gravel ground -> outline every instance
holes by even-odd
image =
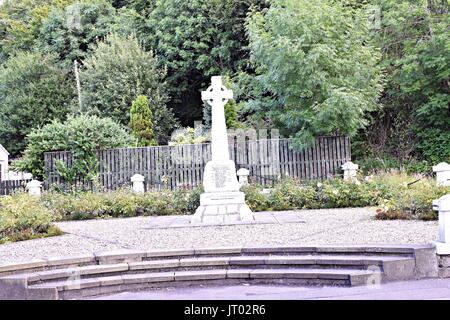
[[[438,231],[438,222],[408,221],[380,221],[374,219],[374,208],[347,208],[338,209],[290,211],[289,214],[297,214],[305,223],[300,223],[204,227],[190,228],[155,229],[144,229],[155,217],[148,217],[60,222],[56,224],[67,234],[61,236],[32,240],[0,245],[0,264],[14,262],[28,261],[32,259],[45,257],[74,255],[106,250],[129,249],[152,249],[175,248],[204,247],[238,245],[248,246],[271,245],[303,245],[326,244],[417,244],[426,243],[436,239]]]

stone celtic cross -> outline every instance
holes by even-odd
[[[229,100],[233,98],[233,92],[224,87],[220,76],[212,77],[212,85],[205,91],[203,91],[201,96],[203,101],[211,106],[211,116],[212,120],[211,133],[211,145],[212,159],[206,163],[204,170],[203,181],[204,191],[200,196],[200,204],[191,220],[192,223],[225,223],[229,221],[254,221],[253,213],[245,202],[245,194],[240,191],[240,186],[236,176],[236,170],[234,161],[229,158],[229,148],[226,125],[224,107]]]
[[[231,99],[233,99],[233,92],[222,85],[222,76],[213,76],[211,79],[211,86],[201,94],[202,100],[209,104],[212,108],[211,112],[212,120],[211,134],[212,142],[212,161],[220,161],[229,160],[229,156],[227,132],[224,110],[225,104]]]

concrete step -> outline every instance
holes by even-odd
[[[84,278],[95,277],[99,275],[111,275],[133,273],[177,271],[181,271],[203,269],[214,269],[221,268],[234,269],[243,267],[257,269],[277,269],[292,268],[315,269],[356,269],[365,270],[369,269],[389,272],[393,269],[401,267],[401,271],[406,275],[406,270],[409,278],[413,277],[415,263],[414,258],[398,256],[361,256],[353,255],[345,256],[339,255],[335,256],[329,255],[308,255],[290,256],[282,255],[278,256],[272,255],[267,256],[200,257],[196,258],[166,259],[105,265],[89,265],[87,266],[31,272],[19,275],[11,275],[2,278],[7,279],[12,279],[17,278],[26,279],[28,285],[40,282],[45,282],[77,277]],[[385,278],[389,274],[384,274]]]
[[[180,285],[194,285],[199,282],[230,283],[245,282],[294,284],[311,285],[339,285],[352,286],[368,284],[381,277],[381,272],[349,269],[334,270],[312,269],[307,270],[297,269],[288,270],[284,269],[278,270],[233,269],[233,270],[220,269],[216,270],[183,271],[142,274],[133,274],[83,279],[75,279],[30,285],[28,298],[70,299],[137,289],[166,286],[173,287]]]
[[[357,255],[398,256],[415,257],[419,251],[433,251],[435,247],[428,245],[385,245],[383,246],[284,246],[272,247],[268,246],[254,247],[230,247],[183,249],[161,250],[142,251],[128,250],[101,252],[77,256],[61,257],[55,257],[39,259],[24,263],[0,264],[0,277],[15,274],[82,266],[88,265],[107,264],[126,262],[138,262],[150,260],[190,258],[201,257],[232,256],[287,255],[346,255]]]
[[[36,299],[53,297],[66,299],[71,296],[77,297],[99,294],[112,286],[117,290],[126,285],[126,290],[139,289],[143,286],[157,286],[169,283],[173,284],[206,281],[257,281],[276,283],[294,282],[304,285],[354,285],[363,284],[372,279],[384,282],[432,277],[437,275],[437,265],[434,246],[322,246],[307,247],[285,246],[281,247],[211,248],[140,251],[125,250],[112,252],[101,252],[83,256],[63,258],[49,258],[25,263],[0,266],[0,299]],[[79,283],[81,287],[68,290],[61,289],[74,283]],[[167,279],[173,275],[173,280]]]

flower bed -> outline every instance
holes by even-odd
[[[285,180],[278,183],[270,190],[264,190],[262,186],[248,185],[242,188],[246,195],[246,200],[252,211],[275,211],[303,209],[339,208],[377,206],[377,219],[414,219],[431,220],[437,218],[437,212],[432,210],[432,201],[450,192],[450,187],[438,187],[432,178],[426,177],[410,176],[405,174],[391,173],[362,178],[354,182],[347,182],[337,178],[320,182],[312,181]],[[40,199],[22,193],[0,198],[0,243],[28,239],[62,233],[52,225],[52,221],[120,217],[126,217],[156,215],[172,215],[193,214],[199,205],[202,188],[192,190],[162,191],[152,191],[137,195],[127,188],[111,192],[75,192],[69,193],[45,192]]]
[[[0,197],[0,243],[12,242],[62,234],[62,232],[51,222],[59,218],[49,208],[45,207],[39,199],[22,193],[12,196]]]

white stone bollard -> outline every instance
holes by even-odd
[[[133,191],[137,193],[144,193],[144,183],[145,177],[139,174],[136,174],[131,177],[132,187]]]
[[[346,181],[350,180],[352,181],[356,180],[357,170],[359,166],[358,165],[351,162],[352,161],[347,161],[349,162],[344,163],[341,167],[344,172],[344,177],[342,178]]]
[[[450,194],[448,194],[443,196],[439,199],[433,201],[433,210],[439,211],[439,237],[437,242],[435,242],[437,254],[442,254],[446,255],[450,254]]]
[[[237,172],[239,184],[242,186],[249,183],[248,182],[249,170],[244,168],[240,168]]]
[[[27,183],[26,188],[28,190],[28,194],[34,196],[40,197],[41,196],[42,182],[41,182],[37,180],[31,180],[31,181]]]
[[[436,184],[442,186],[450,186],[450,164],[443,162],[435,166],[433,166],[433,170],[436,174]]]

